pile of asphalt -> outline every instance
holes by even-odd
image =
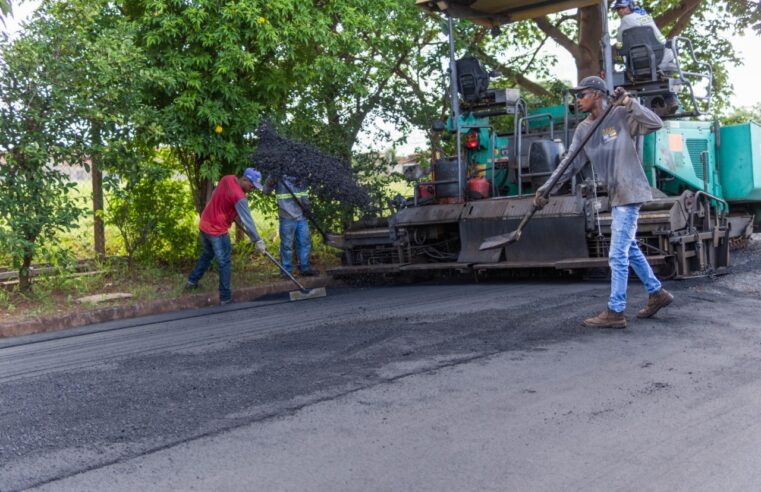
[[[273,129],[271,124],[264,121],[256,132],[259,139],[257,149],[251,157],[254,166],[266,174],[278,177],[284,175],[294,178],[301,186],[307,187],[320,199],[328,201],[335,200],[345,205],[354,206],[363,209],[369,206],[370,200],[368,192],[356,182],[350,164],[327,154],[311,145],[282,137]]]

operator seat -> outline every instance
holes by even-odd
[[[489,84],[489,75],[484,69],[478,59],[472,56],[464,56],[456,62],[458,92],[462,95],[463,99],[466,103],[475,103],[486,97]]]
[[[621,53],[625,60],[627,77],[633,82],[644,81],[658,81],[658,68],[663,59],[666,46],[658,41],[651,26],[640,26],[625,30],[622,34],[622,46]]]

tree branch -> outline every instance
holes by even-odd
[[[546,16],[534,18],[533,20],[538,27],[546,34],[561,46],[564,48],[577,60],[580,56],[580,51],[578,45],[564,34],[559,28],[552,24]]]
[[[549,38],[549,35],[545,35],[545,36],[542,40],[537,48],[533,54],[532,57],[523,70],[524,73],[528,71],[535,60],[537,56],[541,49]],[[564,15],[556,22],[555,27],[559,27],[564,22],[573,18],[573,16],[568,15]]]
[[[700,3],[696,3],[692,8],[679,17],[676,23],[672,28],[667,35],[667,38],[672,38],[681,34],[684,30],[689,24],[691,20],[693,14],[697,9]]]
[[[686,16],[688,20],[696,8],[701,2],[701,0],[682,0],[679,5],[666,11],[654,19],[656,26],[661,30],[666,26],[678,20],[683,16]],[[673,37],[670,32],[668,37]]]
[[[484,59],[489,66],[498,68],[500,72],[505,74],[514,79],[516,83],[530,92],[537,95],[551,97],[553,96],[553,94],[537,83],[527,78],[520,72],[501,63],[496,59],[487,54],[481,48],[476,48],[479,57]]]

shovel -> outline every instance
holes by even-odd
[[[610,103],[600,118],[598,118],[592,129],[585,137],[571,156],[564,161],[563,165],[554,172],[548,181],[544,191],[541,196],[547,198],[559,179],[576,158],[578,154],[585,146],[591,137],[598,129],[604,120],[612,110],[626,95],[625,93],[620,99]],[[479,250],[486,250],[501,247],[515,242],[519,240],[523,229],[528,222],[538,210],[538,207],[532,202],[531,208],[522,219],[517,229],[511,232],[486,238],[480,245]]]
[[[291,301],[303,300],[327,296],[325,288],[321,287],[310,289],[308,289],[292,276],[293,275],[284,268],[281,263],[274,258],[266,249],[263,254],[270,260],[295,284],[299,287],[299,291],[291,291],[289,294]]]

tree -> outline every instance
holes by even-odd
[[[139,43],[149,59],[149,103],[159,109],[163,143],[171,148],[183,163],[193,189],[197,209],[201,211],[211,190],[211,183],[222,174],[242,169],[255,143],[249,138],[263,116],[287,128],[290,135],[314,144],[349,161],[356,138],[370,116],[379,114],[403,124],[408,90],[406,79],[417,66],[411,55],[417,45],[426,45],[437,33],[408,0],[283,0],[275,3],[252,0],[223,4],[207,0],[192,3],[168,1],[133,2],[126,11],[139,26]]]
[[[62,89],[67,93],[80,135],[80,162],[92,175],[94,231],[94,249],[97,257],[105,256],[105,237],[103,215],[103,171],[121,174],[145,159],[139,142],[151,130],[152,111],[143,102],[145,58],[134,42],[135,28],[112,3],[105,1],[72,0],[65,2],[46,1],[38,10],[33,22],[50,24],[53,30],[60,30],[74,55],[70,61],[66,76],[70,83]],[[107,182],[106,187],[119,186],[116,182]]]
[[[440,61],[434,58],[421,56],[419,49],[428,45],[440,35],[439,27],[428,19],[408,0],[345,0],[314,3],[320,6],[314,9],[314,35],[316,43],[303,46],[297,57],[311,62],[297,65],[284,116],[291,133],[315,144],[327,151],[349,160],[358,136],[370,117],[377,116],[400,126],[408,125],[407,118],[412,116],[409,105],[418,101],[412,81],[425,78]]]
[[[0,39],[0,152],[5,161],[0,167],[0,243],[5,251],[9,251],[13,267],[19,269],[19,286],[23,292],[30,288],[30,267],[35,256],[53,251],[53,241],[57,233],[75,226],[81,210],[70,194],[74,186],[64,174],[54,168],[55,163],[71,162],[77,139],[76,131],[70,118],[71,108],[65,94],[59,89],[69,83],[63,76],[73,53],[69,52],[58,33],[45,29],[51,26],[41,24],[28,30],[21,38],[11,43]],[[49,40],[61,42],[57,44],[49,44]]]
[[[146,80],[148,84],[145,102],[157,110],[156,120],[162,132],[156,142],[168,146],[183,165],[192,189],[196,208],[200,213],[210,195],[213,183],[220,175],[237,171],[244,167],[252,150],[251,136],[266,108],[275,111],[282,106],[292,80],[291,71],[296,61],[296,45],[313,43],[311,21],[312,9],[304,1],[286,0],[275,3],[253,0],[225,3],[209,0],[190,2],[152,0],[131,2],[125,6],[125,13],[137,27],[137,42],[147,58]]]

